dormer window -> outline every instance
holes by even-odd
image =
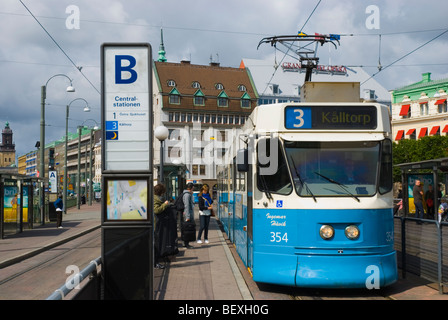
[[[251,108],[251,99],[249,95],[248,95],[246,91],[241,98],[241,107],[244,108]]]
[[[175,87],[176,86],[176,82],[173,80],[168,80],[167,83],[168,86],[171,87]]]
[[[228,102],[229,98],[225,91],[221,91],[217,98],[218,107],[228,107]]]
[[[241,84],[241,85],[238,86],[238,91],[242,92],[246,92],[247,90],[246,86],[245,86]]]
[[[196,89],[200,89],[201,87],[200,83],[196,81],[195,80],[192,84],[192,87]]]
[[[215,86],[216,89],[219,90],[224,90],[224,86],[220,83],[216,83]]]
[[[169,104],[180,104],[180,95],[179,91],[175,88],[174,88],[170,91],[169,96]]]
[[[194,95],[193,102],[194,102],[194,106],[204,106],[205,104],[205,97],[203,93],[199,88]]]

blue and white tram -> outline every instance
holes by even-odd
[[[218,168],[218,216],[243,261],[253,276],[254,281],[301,287],[344,288],[377,288],[389,285],[397,280],[397,267],[394,240],[392,185],[392,149],[390,120],[388,107],[375,103],[286,103],[258,106],[248,119],[241,135],[236,137],[232,159]]]

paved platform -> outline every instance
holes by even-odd
[[[216,218],[211,218],[209,234],[209,244],[199,244],[192,242],[193,249],[180,248],[180,253],[167,264],[167,268],[162,270],[156,269],[154,273],[155,277],[154,286],[156,300],[260,300],[273,298],[260,290],[253,282],[225,236],[221,231]],[[63,229],[55,228],[55,223],[48,223],[43,226],[35,226],[35,228],[0,240],[0,268],[17,263],[27,258],[61,244],[100,227],[101,223],[100,213],[102,208],[99,203],[95,203],[91,206],[82,205],[80,209],[74,208],[69,209],[67,214],[63,216]],[[408,274],[405,280],[401,279],[391,287],[384,289],[384,293],[392,299],[401,300],[448,300],[448,294],[439,294],[437,286],[424,279]]]
[[[253,300],[250,292],[219,227],[216,219],[212,217],[210,222],[208,238],[209,244],[202,243],[190,242],[191,248],[179,247],[180,253],[171,260],[164,271],[164,279],[156,289],[155,300]],[[198,231],[199,224],[196,220],[197,230]]]

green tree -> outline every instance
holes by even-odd
[[[418,140],[404,139],[393,143],[393,164],[395,165],[405,163],[416,162],[426,160],[436,159],[448,157],[448,136],[426,136]],[[394,177],[394,182],[401,181],[401,172],[398,168],[394,167],[393,175]]]

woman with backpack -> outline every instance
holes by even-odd
[[[198,234],[197,241],[198,245],[202,243],[201,237],[204,230],[204,241],[207,245],[209,243],[208,238],[208,232],[211,213],[212,209],[213,209],[212,205],[213,201],[211,198],[208,185],[203,185],[199,194],[198,195],[198,201],[200,220],[200,228]]]

